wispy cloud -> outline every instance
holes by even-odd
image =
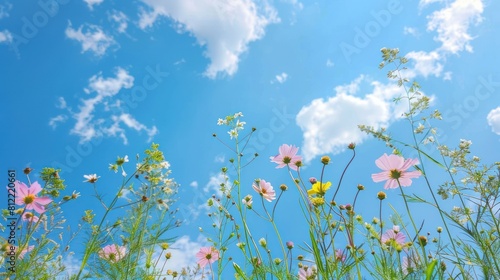
[[[57,108],[64,109],[68,112],[75,121],[75,124],[70,131],[71,134],[76,135],[80,138],[80,142],[87,142],[95,138],[104,136],[111,137],[120,137],[125,145],[129,142],[126,136],[126,130],[129,129],[139,132],[146,132],[149,142],[158,132],[156,126],[149,127],[141,123],[129,113],[126,113],[122,110],[120,102],[114,102],[114,96],[124,89],[130,89],[134,84],[134,77],[130,75],[128,71],[120,67],[115,69],[115,77],[103,77],[101,72],[93,76],[89,79],[89,84],[84,90],[87,97],[81,99],[81,103],[76,111],[68,107],[65,99],[61,97],[58,100]],[[58,123],[66,120],[68,116],[61,114],[49,120],[49,125],[55,128]]]
[[[265,34],[265,26],[279,21],[276,10],[264,2],[259,5],[255,2],[244,0],[176,0],[172,1],[154,0],[141,0],[149,7],[149,11],[141,10],[139,24],[142,29],[152,26],[159,16],[169,17],[174,21],[177,31],[190,33],[196,38],[198,43],[206,48],[204,55],[212,61],[203,74],[211,79],[216,78],[219,74],[231,76],[236,73],[241,54],[247,51],[249,43],[261,39]]]
[[[92,52],[97,56],[101,56],[105,54],[107,49],[111,46],[116,44],[116,43],[112,36],[105,34],[101,27],[96,25],[88,24],[81,25],[78,29],[72,28],[71,21],[65,31],[66,36],[71,39],[78,41],[82,46],[82,53],[87,52],[87,51]]]
[[[114,23],[115,23],[116,27],[116,30],[120,33],[125,33],[128,26],[128,22],[129,20],[128,18],[123,12],[115,10],[112,10],[108,15],[108,19]]]
[[[363,124],[378,128],[389,125],[401,115],[403,108],[393,104],[392,99],[403,94],[402,89],[395,84],[385,84],[375,81],[370,81],[366,76],[360,76],[351,83],[346,85],[336,87],[334,96],[324,99],[315,99],[309,104],[303,107],[297,115],[296,120],[303,133],[302,153],[306,162],[308,162],[317,156],[327,153],[336,154],[342,152],[351,141],[360,145],[368,136],[359,130],[358,125]],[[372,89],[370,93],[361,94],[360,89],[361,84],[369,84]]]
[[[59,115],[55,117],[54,117],[49,120],[49,124],[54,130],[58,125],[60,123],[61,123],[65,122],[68,118],[68,116],[66,115]]]
[[[288,78],[288,74],[284,72],[275,76],[275,80],[271,82],[273,82],[276,81],[281,84],[285,83],[286,82]]]
[[[101,4],[104,0],[82,0],[87,3],[88,8],[91,10],[93,10],[94,6],[97,6]]]
[[[12,43],[13,39],[12,34],[7,30],[2,30],[4,31],[0,31],[0,43],[8,43],[6,44]]]

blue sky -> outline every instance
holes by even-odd
[[[309,176],[319,176],[318,158],[326,153],[333,157],[330,181],[336,181],[350,155],[344,151],[348,143],[357,142],[359,155],[346,185],[369,184],[366,200],[383,187],[371,182],[370,174],[378,171],[373,161],[389,149],[357,130],[357,124],[389,127],[395,135],[404,134],[406,127],[399,117],[402,109],[391,102],[402,90],[386,79],[386,70],[378,70],[381,47],[396,48],[410,59],[406,76],[420,83],[423,92],[432,97],[434,107],[441,111],[445,119],[437,124],[441,142],[455,145],[461,137],[472,140],[474,152],[486,162],[498,161],[500,133],[500,72],[498,68],[500,37],[500,4],[496,1],[467,0],[365,1],[232,0],[165,1],[149,0],[123,2],[108,0],[42,0],[38,2],[0,0],[0,90],[4,104],[0,124],[3,129],[0,170],[16,169],[21,179],[22,168],[29,166],[39,172],[44,165],[60,167],[68,185],[68,191],[77,190],[83,194],[78,210],[82,210],[95,202],[83,180],[83,174],[98,173],[111,194],[121,179],[106,168],[118,156],[129,155],[130,159],[154,142],[159,143],[171,165],[173,176],[180,185],[178,206],[180,218],[190,221],[176,234],[181,237],[177,246],[183,253],[178,264],[189,264],[203,239],[196,229],[210,224],[201,205],[216,191],[218,172],[231,156],[230,151],[211,137],[214,132],[228,142],[226,131],[216,125],[218,118],[243,111],[248,130],[252,125],[258,129],[248,146],[248,154],[258,152],[261,156],[244,171],[248,193],[253,178],[264,178],[275,186],[289,182],[285,170],[276,170],[268,158],[276,153],[282,143],[297,145],[309,166],[303,171]],[[301,238],[288,224],[293,220],[285,209],[295,207],[298,194],[289,191],[282,207],[282,226],[289,240]],[[65,213],[79,217],[81,212]]]

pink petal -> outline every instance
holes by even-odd
[[[372,174],[372,180],[375,182],[379,182],[390,179],[389,175],[387,171],[383,171],[385,172],[375,173],[377,174]]]
[[[388,179],[390,180],[387,180],[384,186],[384,189],[391,189],[398,188],[399,186],[396,180],[392,179]]]
[[[45,212],[45,208],[43,206],[36,203],[31,203],[27,205],[26,209],[32,209],[36,211],[37,213],[41,214]]]
[[[412,166],[419,164],[419,160],[417,159],[406,159],[404,163],[401,167],[400,169],[403,171],[404,171],[411,167]]]
[[[421,172],[419,170],[415,170],[415,171],[404,172],[402,175],[403,178],[417,178],[421,176]]]
[[[35,195],[39,193],[42,189],[40,185],[36,180],[34,183],[32,183],[29,189],[29,193]]]
[[[36,199],[35,197],[34,203],[40,204],[42,205],[46,205],[52,202],[52,201],[53,200],[48,197],[37,197]]]
[[[15,189],[18,194],[21,194],[17,196],[22,200],[29,194],[28,191],[28,187],[23,182],[17,181],[15,183]]]

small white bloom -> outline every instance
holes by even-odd
[[[84,181],[83,182],[95,183],[98,179],[99,178],[101,177],[94,174],[90,174],[88,175],[83,175],[84,178],[88,180]]]
[[[228,134],[229,134],[231,139],[238,137],[238,133],[237,129],[233,129],[229,131]]]

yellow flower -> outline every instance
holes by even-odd
[[[310,197],[310,200],[312,204],[316,207],[323,205],[325,202],[323,197]]]
[[[319,182],[317,182],[313,184],[311,189],[307,191],[308,193],[308,195],[318,194],[322,196],[326,193],[326,192],[331,186],[331,182],[327,181],[329,182],[324,183],[317,181]]]

